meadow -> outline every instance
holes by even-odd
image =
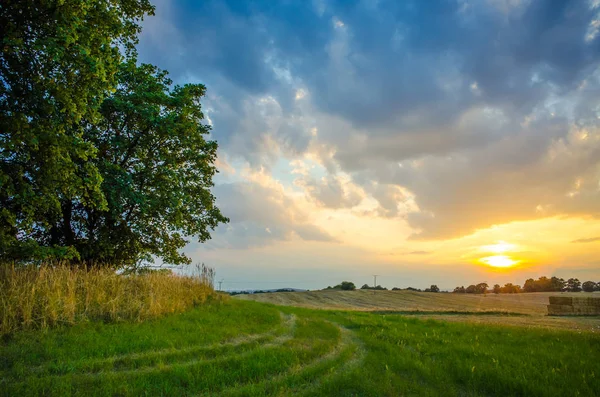
[[[230,299],[210,302],[187,311],[139,323],[125,322],[118,323],[86,322],[67,327],[16,332],[5,338],[0,349],[0,394],[9,396],[40,395],[161,395],[207,396],[214,395],[261,396],[265,395],[366,396],[429,395],[459,396],[500,395],[552,396],[559,395],[586,396],[597,395],[600,388],[600,336],[595,332],[441,321],[407,315],[358,311],[318,310]]]

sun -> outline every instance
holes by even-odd
[[[500,268],[508,268],[516,265],[518,262],[505,255],[494,255],[496,256],[491,256],[479,259],[480,261],[490,266]]]

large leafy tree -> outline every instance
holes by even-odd
[[[92,144],[83,139],[83,120],[99,121],[98,110],[105,96],[115,88],[117,71],[125,53],[132,53],[140,27],[138,23],[144,15],[154,13],[149,0],[5,0],[0,5],[0,40],[2,46],[0,56],[0,257],[13,259],[78,256],[76,252],[59,242],[59,237],[66,232],[60,229],[60,223],[68,214],[69,203],[75,199],[95,208],[106,208],[106,202],[100,190],[101,180],[99,172],[88,160],[94,157],[96,150]]]
[[[202,85],[172,86],[165,73],[149,65],[136,66],[135,49],[140,19],[154,11],[148,0],[44,0],[8,1],[0,3],[0,37],[3,46],[0,58],[0,259],[22,261],[58,259],[101,264],[127,265],[156,254],[168,263],[185,263],[189,260],[177,251],[186,243],[185,236],[197,235],[201,242],[210,237],[209,230],[227,220],[214,205],[211,190],[217,144],[203,138],[210,130],[201,123],[203,118],[199,101],[205,92]]]
[[[214,204],[215,199],[210,190],[216,169],[213,164],[216,158],[217,142],[205,139],[210,127],[204,125],[200,102],[205,90],[204,85],[194,84],[173,87],[166,73],[147,63],[139,66],[132,60],[122,65],[118,75],[119,85],[117,91],[101,106],[102,122],[87,126],[85,137],[98,151],[95,163],[103,178],[101,188],[107,203],[107,209],[91,207],[82,202],[73,206],[72,224],[74,243],[83,258],[110,263],[126,264],[155,254],[167,262],[177,264],[188,263],[189,259],[178,251],[187,243],[185,236],[197,236],[200,242],[210,238],[209,231],[220,223],[228,221]]]

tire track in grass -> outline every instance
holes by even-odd
[[[175,348],[170,348],[149,352],[139,352],[100,359],[88,360],[66,366],[53,367],[51,364],[29,369],[31,373],[43,376],[91,375],[111,372],[117,372],[122,373],[142,371],[149,371],[154,367],[158,366],[163,369],[171,365],[188,363],[192,365],[205,361],[216,361],[230,357],[236,353],[247,354],[260,347],[267,347],[278,346],[291,339],[295,326],[296,319],[295,315],[285,315],[280,312],[282,323],[274,330],[266,333],[241,336],[226,342],[220,342],[207,345],[194,345],[179,349]],[[197,355],[205,355],[198,360]],[[162,360],[172,360],[166,363]],[[280,332],[284,334],[276,337]]]
[[[291,368],[283,373],[262,381],[242,386],[235,386],[222,390],[220,395],[230,396],[267,395],[279,395],[286,392],[295,395],[302,393],[307,393],[316,389],[325,381],[327,381],[359,364],[364,356],[365,352],[362,342],[349,330],[336,323],[327,322],[337,327],[341,336],[338,344],[334,346],[333,350],[322,356],[315,359],[304,365]],[[327,374],[321,375],[328,370]]]

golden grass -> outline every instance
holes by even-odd
[[[4,265],[0,267],[0,335],[8,334],[18,330],[47,328],[62,324],[72,324],[90,320],[117,321],[126,320],[139,321],[170,313],[182,312],[216,295],[210,281],[205,277],[184,277],[166,273],[152,272],[140,275],[119,275],[112,269],[92,269],[74,268],[63,265],[35,267],[31,266],[19,267]]]

